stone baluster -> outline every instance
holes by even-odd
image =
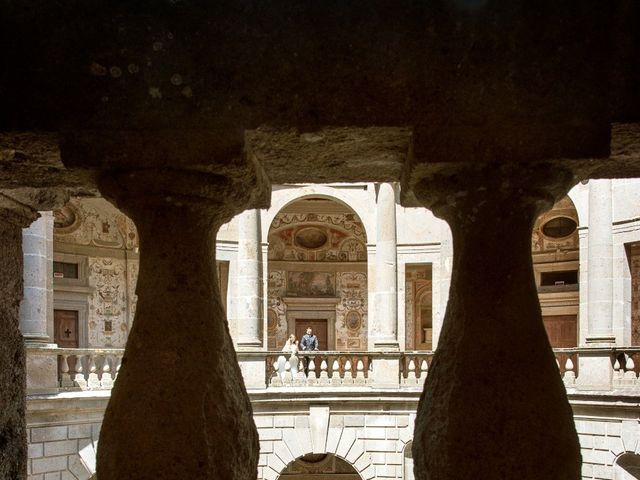
[[[364,364],[362,360],[360,359],[359,358],[356,364],[356,373],[355,384],[360,385],[365,385],[366,383],[366,379],[364,373]]]
[[[625,355],[626,360],[624,370],[625,370],[624,375],[624,380],[623,382],[625,385],[631,387],[636,385],[637,377],[635,371],[635,364],[633,358],[629,355]]]
[[[281,387],[283,384],[281,374],[279,369],[280,363],[277,359],[272,362],[272,369],[273,371],[269,380],[269,385],[275,387]]]
[[[116,381],[122,364],[122,357],[119,355],[118,355],[115,360],[115,369],[114,382]]]
[[[564,383],[567,387],[575,385],[576,377],[574,369],[574,364],[570,356],[568,356],[565,365],[565,372],[563,378]]]
[[[354,381],[352,371],[352,365],[351,361],[347,359],[344,365],[344,369],[343,384],[346,385],[350,385],[354,383]]]
[[[308,386],[313,386],[317,384],[317,381],[315,369],[316,369],[315,364],[315,359],[311,358],[309,362],[308,369],[308,374],[306,382]]]
[[[83,361],[84,356],[78,355],[77,357],[75,371],[74,381],[77,386],[82,390],[88,390],[88,385],[87,380],[84,374],[84,370]]]
[[[333,361],[332,365],[331,380],[331,385],[334,386],[339,386],[343,383],[342,382],[340,375],[340,370],[339,357],[336,357]]]
[[[102,367],[102,374],[100,382],[100,387],[103,389],[108,389],[108,390],[112,389],[114,384],[112,375],[111,374],[111,368],[109,362],[109,358],[105,357],[104,363]]]
[[[321,362],[320,369],[321,369],[320,374],[320,376],[318,380],[318,385],[325,385],[325,386],[330,384],[330,380],[328,374],[328,365],[327,360],[323,358]]]
[[[143,170],[104,172],[97,181],[102,194],[133,219],[140,239],[140,262],[137,289],[138,303],[120,371],[105,414],[97,457],[97,475],[102,480],[157,478],[205,479],[209,478],[244,479],[255,477],[259,450],[258,438],[246,389],[230,336],[215,272],[215,241],[218,227],[258,198],[262,207],[268,196],[268,188],[257,184],[255,171],[243,164],[235,174],[226,169],[229,176],[174,170]],[[260,376],[264,385],[264,362]]]
[[[285,371],[283,377],[283,386],[292,386],[293,384],[293,375],[291,369],[291,364],[289,360],[288,359],[285,363]]]
[[[92,354],[88,356],[88,369],[89,373],[87,381],[87,388],[90,390],[96,390],[100,389],[100,380],[98,375],[98,371],[95,360],[95,356]]]
[[[71,373],[70,364],[71,359],[75,357],[71,355],[64,354],[59,356],[60,376],[60,386],[68,388],[74,386],[73,378]]]
[[[27,445],[25,420],[26,408],[26,394],[25,390],[26,368],[24,340],[19,327],[19,313],[20,303],[23,296],[23,269],[22,228],[26,227],[37,218],[37,211],[0,193],[0,333],[0,400],[0,429],[2,440],[2,447],[0,453],[0,478],[23,480],[27,475]]]
[[[407,376],[405,380],[405,384],[410,385],[417,385],[416,368],[415,361],[411,358],[408,363],[408,369]]]
[[[413,191],[420,202],[449,223],[452,233],[454,252],[450,297],[439,342],[418,408],[413,447],[416,479],[492,480],[496,478],[567,480],[580,478],[580,451],[570,406],[542,321],[532,266],[531,249],[532,225],[539,214],[553,205],[555,199],[565,194],[573,176],[559,167],[540,162],[530,166],[470,164],[450,165],[416,180]],[[455,459],[483,459],[477,462],[455,461]]]
[[[421,360],[420,369],[420,376],[418,380],[418,383],[422,385],[424,384],[428,376],[429,365],[426,359]]]
[[[622,368],[618,357],[616,357],[612,369],[613,367],[613,381],[612,379],[613,386],[618,386],[622,384],[622,381],[624,376],[624,372]]]

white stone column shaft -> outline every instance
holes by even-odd
[[[587,343],[612,343],[616,341],[613,332],[613,245],[612,222],[612,186],[610,178],[600,180],[590,180],[589,188],[588,266],[588,324]]]
[[[263,348],[263,269],[261,239],[261,231],[260,210],[253,209],[245,211],[238,216],[239,223],[238,260],[236,298],[236,312],[237,344],[239,348]]]
[[[23,229],[24,291],[24,297],[20,305],[20,327],[23,335],[28,343],[52,343],[51,336],[53,332],[53,213],[49,212],[40,212],[40,217],[27,228]]]
[[[395,191],[393,186],[388,183],[382,183],[379,189],[377,207],[376,268],[376,296],[377,302],[375,314],[378,330],[374,335],[374,348],[383,349],[398,349],[397,322],[397,255],[396,218]]]

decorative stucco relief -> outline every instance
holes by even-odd
[[[414,313],[415,285],[415,281],[408,276],[405,285],[405,345],[407,350],[415,350],[415,322]]]
[[[63,208],[54,212],[55,218],[54,239],[59,242],[119,249],[132,249],[138,246],[137,233],[134,224],[129,218],[103,199],[75,200],[70,202]]]
[[[569,197],[565,196],[554,205],[552,209],[540,216],[535,223],[532,234],[532,249],[534,253],[563,250],[562,251],[579,249],[579,241],[577,228],[578,222],[578,217],[576,209]],[[572,232],[568,226],[567,235],[553,235],[545,234],[545,225],[555,219],[560,219],[569,223],[573,222],[575,227]]]
[[[277,215],[272,224],[269,235],[269,260],[306,261],[357,262],[366,260],[366,240],[363,227],[354,214],[325,215],[315,214],[294,214],[282,213]]]
[[[337,287],[340,300],[336,307],[336,349],[341,350],[363,350],[367,348],[367,275],[362,272],[337,272]]]
[[[286,271],[270,271],[268,285],[268,307],[267,318],[268,340],[268,350],[280,350],[286,341],[287,335],[286,306],[282,298],[286,293]]]
[[[139,260],[127,260],[127,299],[129,314],[128,316],[129,328],[134,319],[136,310],[137,300],[136,287],[139,269]]]
[[[126,319],[126,303],[127,295],[125,291],[126,273],[125,261],[111,258],[89,258],[89,283],[94,289],[89,298],[88,331],[89,347],[125,347],[128,330]]]

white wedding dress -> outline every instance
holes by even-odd
[[[299,361],[298,356],[298,350],[297,343],[291,343],[288,339],[281,351],[285,354],[278,357],[278,373],[280,377],[283,382],[285,381],[286,363],[289,362],[292,378],[295,377],[298,372],[298,365]]]

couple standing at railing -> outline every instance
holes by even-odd
[[[289,362],[291,374],[294,378],[298,371],[299,357],[298,359],[299,346],[303,351],[317,351],[319,346],[318,339],[313,333],[312,328],[308,327],[299,344],[294,334],[291,334],[285,344],[281,351],[287,355],[281,355],[278,359],[278,372],[281,378],[283,378],[286,370],[286,364]],[[308,368],[310,359],[307,355],[303,359],[304,374],[308,376]]]

